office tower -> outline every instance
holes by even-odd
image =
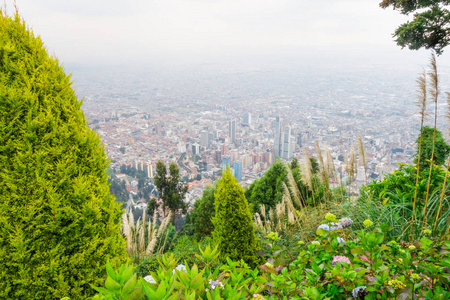
[[[302,134],[300,133],[298,133],[297,142],[298,146],[301,147],[302,147]]]
[[[222,161],[222,157],[221,152],[220,150],[216,150],[215,153],[215,159],[216,163],[220,164]]]
[[[276,117],[275,125],[274,144],[274,156],[277,157],[281,157],[282,155],[282,148],[283,144],[282,143],[282,139],[281,124],[280,117]]]
[[[250,124],[251,126],[251,113],[248,113],[248,112],[244,114],[244,124],[249,126]]]
[[[233,165],[234,173],[235,178],[239,181],[243,180],[242,179],[242,165],[240,161],[235,161]]]
[[[153,168],[152,164],[146,164],[145,167],[145,172],[148,178],[153,178]]]
[[[234,144],[236,141],[236,120],[232,120],[230,121],[229,122],[229,132],[230,142]]]
[[[228,165],[229,168],[231,164],[231,161],[230,156],[222,156],[222,167],[223,171],[226,171]]]
[[[210,132],[209,134],[208,132],[208,147],[210,147],[215,139],[214,137],[214,133]]]
[[[200,145],[196,143],[192,145],[192,155],[199,155],[200,153]]]
[[[282,142],[282,158],[289,160],[292,156],[291,136],[291,128],[290,126],[286,126],[284,129],[283,133]]]
[[[205,148],[207,148],[209,146],[208,133],[208,132],[203,130],[202,132],[201,130],[200,137],[200,145]]]
[[[229,146],[227,145],[221,145],[220,147],[221,151],[221,155],[227,155],[228,153]]]

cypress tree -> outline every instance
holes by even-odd
[[[106,170],[109,163],[98,135],[90,129],[81,107],[82,103],[71,87],[71,82],[56,58],[49,56],[40,38],[34,36],[17,13],[12,18],[0,9],[0,299],[58,299],[67,296],[73,299],[83,299],[95,294],[89,284],[101,286],[106,278],[105,264],[109,260],[111,264],[117,266],[126,260],[125,242],[120,233],[121,210],[109,192]]]
[[[213,239],[218,244],[223,258],[228,257],[234,260],[238,260],[242,259],[252,267],[256,266],[260,261],[260,257],[256,254],[260,249],[259,241],[256,236],[249,207],[242,188],[239,184],[236,178],[232,176],[229,167],[217,185],[217,189],[214,195],[215,213],[213,220],[214,229],[213,234]]]

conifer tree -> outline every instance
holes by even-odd
[[[215,193],[215,215],[213,219],[213,223],[214,227],[213,236],[214,241],[219,245],[222,257],[228,257],[234,260],[238,260],[242,259],[251,266],[255,266],[261,261],[257,253],[260,249],[259,241],[256,236],[251,214],[242,188],[235,177],[231,175],[230,169],[227,168],[217,186],[217,190]]]
[[[12,18],[0,9],[0,299],[59,299],[67,296],[71,299],[83,299],[93,295],[95,291],[89,285],[102,286],[106,277],[105,265],[108,260],[115,267],[126,260],[125,242],[120,233],[121,210],[109,192],[106,170],[109,163],[98,135],[90,129],[81,107],[82,103],[71,87],[71,82],[56,58],[49,56],[40,38],[34,36],[17,13]]]

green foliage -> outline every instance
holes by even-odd
[[[167,174],[167,170],[166,165],[161,161],[156,162],[156,174],[154,178],[155,184],[159,192],[159,196],[163,201],[164,208],[167,208],[175,214],[176,210],[182,209],[184,213],[187,207],[185,201],[184,203],[184,198],[187,191],[187,186],[180,181],[179,169],[176,163],[171,162],[169,166],[169,174]]]
[[[108,276],[105,282],[105,288],[92,286],[94,289],[100,293],[100,294],[93,298],[95,299],[116,300],[123,299],[127,299],[132,300],[137,299],[141,299],[143,295],[141,291],[141,287],[138,283],[136,274],[134,274],[132,266],[128,266],[128,264],[123,265],[115,272],[111,265],[107,261],[106,268]]]
[[[413,12],[420,11],[414,14],[414,19],[403,24],[398,27],[394,34],[397,44],[403,48],[407,46],[412,50],[417,50],[421,48],[434,49],[437,54],[441,54],[443,50],[449,43],[449,39],[450,31],[449,27],[450,19],[450,13],[444,6],[449,5],[450,1],[446,0],[384,0],[379,4],[383,9],[391,6],[395,9],[400,10],[402,14],[408,15]]]
[[[275,207],[277,203],[281,202],[282,197],[283,193],[283,188],[281,184],[284,181],[286,181],[286,172],[285,167],[282,161],[278,159],[276,159],[272,166],[259,180],[255,180],[246,191],[245,195],[248,200],[253,206],[255,210],[259,212],[259,205],[265,205],[268,209]]]
[[[279,240],[273,233],[269,239],[268,263],[251,270],[243,261],[233,261],[229,258],[220,266],[211,268],[207,266],[200,268],[196,265],[177,266],[178,260],[172,255],[165,255],[160,258],[158,267],[145,282],[142,278],[138,284],[146,294],[141,299],[303,299],[412,299],[420,298],[427,299],[448,299],[450,295],[450,283],[448,279],[450,275],[450,242],[447,238],[443,240],[436,240],[423,236],[420,240],[409,243],[400,243],[386,238],[387,225],[383,224],[374,224],[361,230],[353,230],[352,219],[341,220],[338,224],[327,220],[323,220],[315,241],[308,243],[298,241],[296,248],[297,255],[290,264],[274,263],[282,250],[276,245]],[[215,250],[207,246],[200,256],[205,261],[214,260]]]
[[[213,236],[214,241],[218,244],[222,257],[229,257],[233,260],[238,260],[242,259],[247,263],[253,266],[257,265],[260,260],[257,254],[259,247],[259,242],[255,234],[255,229],[252,220],[247,201],[242,188],[235,177],[231,175],[230,169],[227,168],[217,186],[217,190],[215,194],[215,216],[213,220],[214,227]]]
[[[420,154],[420,170],[429,169],[431,159],[433,159],[433,164],[438,165],[444,165],[449,154],[450,150],[450,146],[445,140],[439,130],[436,131],[434,154],[432,158],[434,128],[426,126],[422,128],[422,138]],[[417,164],[419,150],[418,147],[420,140],[420,136],[416,139],[417,146],[417,150],[415,156],[414,163]]]
[[[121,211],[109,191],[106,169],[109,163],[98,135],[90,129],[81,108],[82,104],[71,87],[71,82],[56,58],[49,56],[40,38],[33,35],[18,15],[11,17],[0,11],[0,218],[0,299],[52,299],[66,297],[77,299],[88,297],[94,293],[89,284],[99,285],[104,281],[106,274],[103,267],[109,259],[114,267],[126,261],[125,242],[119,231]]]
[[[211,235],[213,231],[214,227],[212,222],[212,218],[214,218],[215,214],[214,199],[215,201],[214,193],[216,192],[217,186],[212,187],[206,187],[203,193],[201,198],[197,199],[194,205],[194,209],[192,213],[194,233],[197,238],[202,238]]]

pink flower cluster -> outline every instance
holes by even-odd
[[[347,257],[343,256],[334,256],[333,258],[332,265],[335,266],[339,262],[344,262],[350,265],[351,264],[350,260]]]

